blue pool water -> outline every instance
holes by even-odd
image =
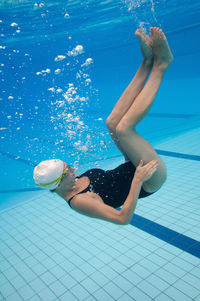
[[[0,2],[0,56],[0,81],[1,85],[0,104],[0,162],[1,166],[0,187],[0,300],[165,300],[200,300],[200,242],[199,219],[200,201],[199,174],[200,162],[200,106],[199,102],[200,64],[200,28],[199,15],[200,5],[198,1],[124,1],[40,1],[7,1]],[[134,33],[137,28],[143,28],[148,34],[150,26],[159,26],[165,32],[174,56],[174,62],[165,75],[159,91],[149,114],[137,127],[138,132],[152,144],[167,166],[168,178],[162,189],[154,195],[138,203],[135,214],[130,225],[122,227],[78,215],[67,207],[62,200],[35,186],[32,177],[33,168],[43,159],[60,158],[76,168],[79,173],[93,167],[113,168],[123,161],[123,157],[110,138],[105,122],[113,107],[134,76],[142,60],[139,44]]]

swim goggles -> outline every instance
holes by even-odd
[[[66,174],[67,176],[68,167],[66,167],[63,172],[61,176],[54,180],[48,183],[43,184],[39,184],[40,187],[45,187],[53,184],[57,185],[55,187],[55,189],[64,177]]]

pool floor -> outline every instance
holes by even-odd
[[[168,172],[168,178],[161,190],[147,198],[139,200],[131,224],[124,226],[117,225],[80,215],[69,208],[62,199],[51,193],[45,192],[0,211],[0,300],[12,301],[25,300],[35,301],[40,300],[59,300],[66,301],[81,300],[88,301],[97,300],[142,301],[150,300],[161,301],[176,300],[189,301],[193,300],[200,301],[200,234],[199,221],[200,199],[199,173],[200,167],[199,144],[200,129],[196,128],[186,133],[154,145],[166,164]]]

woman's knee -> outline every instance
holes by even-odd
[[[131,129],[130,128],[128,124],[124,121],[120,121],[116,128],[116,133],[118,137],[119,138],[120,138],[124,137],[128,135]]]
[[[115,118],[110,115],[106,120],[106,125],[108,129],[112,131],[116,131],[117,124],[118,124]]]

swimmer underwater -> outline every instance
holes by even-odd
[[[122,95],[116,104],[113,110],[107,119],[106,123],[113,141],[124,156],[125,162],[114,169],[105,171],[101,169],[94,168],[87,171],[81,175],[74,173],[74,169],[61,160],[57,159],[42,161],[39,165],[35,167],[33,176],[36,184],[41,187],[53,191],[63,198],[75,211],[90,217],[102,219],[117,224],[126,225],[130,222],[135,209],[138,198],[144,198],[158,191],[166,180],[167,175],[165,165],[163,161],[158,155],[149,142],[147,141],[136,132],[135,127],[148,113],[153,103],[161,83],[164,74],[173,61],[173,56],[171,52],[165,34],[157,27],[150,27],[150,38],[142,29],[137,29],[135,33],[139,40],[141,50],[143,57],[141,65],[131,82]],[[120,211],[115,209],[122,206]],[[146,81],[150,73],[148,81]]]

